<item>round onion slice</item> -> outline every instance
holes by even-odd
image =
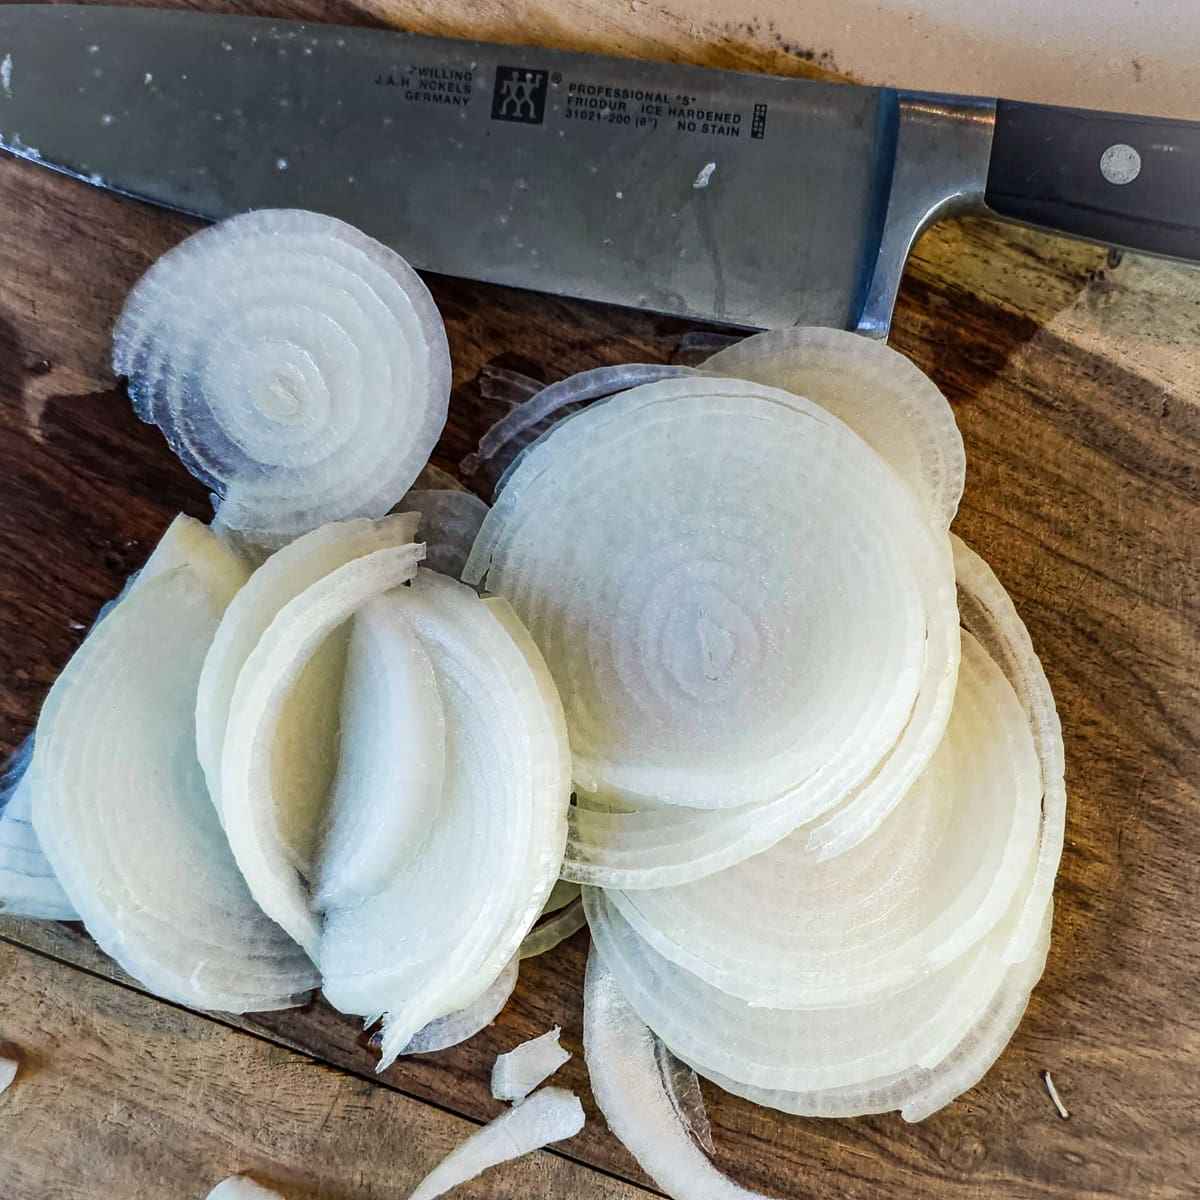
[[[393,620],[409,623],[432,663],[445,714],[445,777],[439,812],[423,844],[385,889],[357,905],[326,911],[321,957],[326,996],[342,1011],[364,1014],[386,1010],[381,1069],[430,1021],[472,1003],[490,985],[513,956],[541,910],[556,879],[565,839],[570,763],[562,712],[544,664],[503,600],[481,600],[471,589],[434,572],[420,571],[412,586],[385,597]]]
[[[455,579],[459,578],[489,507],[473,493],[457,488],[453,489],[415,489],[407,494],[399,506],[403,511],[420,513],[419,534],[426,547],[426,564],[430,568]]]
[[[304,794],[293,775],[297,766],[289,755],[278,753],[280,729],[286,727],[287,701],[302,672],[329,635],[370,599],[411,580],[424,549],[417,544],[387,547],[348,561],[313,584],[280,609],[242,665],[230,703],[221,763],[222,806],[226,835],[256,902],[317,960],[321,926],[309,903],[308,889],[279,830],[283,798]],[[305,807],[318,809],[325,796]],[[331,710],[323,707],[323,718],[328,720]]]
[[[114,332],[113,368],[127,379],[137,415],[159,426],[185,465],[217,494],[223,526],[261,545],[276,546],[327,522],[357,516],[381,516],[408,490],[445,425],[450,383],[449,353],[442,321],[425,285],[399,255],[338,219],[301,210],[262,210],[233,217],[196,233],[159,260],[132,289]]]
[[[232,1011],[266,1010],[289,1006],[318,981],[302,952],[256,906],[222,835],[194,750],[193,713],[200,670],[233,580],[245,571],[231,556],[218,573],[198,555],[196,561],[147,578],[146,574],[94,629],[53,686],[39,721],[30,778],[36,834],[60,883],[97,943],[127,971],[156,994],[194,1007]],[[221,555],[214,538],[212,557]]]
[[[567,710],[578,787],[590,794],[703,808],[733,808],[788,797],[777,837],[833,805],[866,776],[897,739],[910,715],[925,664],[924,632],[931,622],[955,630],[952,591],[935,613],[925,605],[945,585],[944,551],[891,471],[850,429],[802,398],[747,382],[696,377],[638,387],[577,414],[531,448],[516,467],[485,522],[463,577],[508,597],[545,654]]]
[[[762,1195],[739,1186],[718,1171],[696,1145],[665,1089],[656,1051],[657,1040],[625,998],[601,957],[594,951],[589,955],[584,990],[584,1051],[593,1095],[609,1127],[651,1179],[668,1194],[678,1200],[766,1200]]]
[[[434,1020],[417,1032],[400,1054],[405,1055],[434,1053],[462,1043],[473,1037],[493,1022],[502,1010],[515,989],[519,972],[519,958],[514,956],[488,988],[469,1006]],[[376,1044],[382,1045],[384,1034],[380,1033]],[[385,1031],[389,1020],[385,1017]]]
[[[936,385],[915,364],[882,342],[846,331],[820,327],[800,327],[765,332],[745,339],[705,361],[702,369],[777,387],[808,398],[855,430],[895,470],[931,520],[948,529],[957,509],[965,481],[965,451],[952,409]]]
[[[803,828],[763,853],[705,879],[672,888],[607,893],[624,917],[661,954],[717,987],[754,1004],[791,1008],[862,1003],[916,982],[974,945],[1005,915],[1023,879],[1037,841],[1041,817],[1041,771],[1025,714],[1004,675],[975,640],[966,634],[953,714],[941,744],[914,787],[869,840],[833,860],[817,861],[808,849],[807,831]]]

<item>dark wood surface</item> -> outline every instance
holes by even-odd
[[[938,227],[919,244],[904,284],[892,342],[929,371],[953,402],[968,447],[968,486],[956,529],[991,561],[1030,627],[1063,713],[1071,804],[1049,967],[1014,1042],[980,1087],[917,1127],[892,1116],[825,1122],[786,1118],[707,1089],[719,1164],[741,1182],[779,1196],[1170,1199],[1200,1195],[1200,958],[1193,905],[1200,890],[1200,593],[1197,588],[1200,541],[1200,278],[1193,269],[1129,257],[975,220]],[[575,1056],[561,1077],[585,1096],[579,1001],[586,934],[523,968],[518,993],[494,1026],[463,1048],[400,1063],[379,1079],[359,1029],[318,1002],[299,1011],[241,1019],[193,1016],[139,995],[74,926],[0,920],[0,1034],[35,1056],[37,1076],[0,1100],[0,1193],[4,1198],[201,1196],[220,1175],[250,1164],[300,1197],[403,1197],[434,1156],[407,1153],[404,1138],[363,1139],[340,1108],[322,1131],[304,1106],[294,1122],[270,1119],[291,1094],[335,1092],[442,1150],[458,1127],[496,1114],[487,1086],[493,1055],[559,1022]],[[108,364],[108,336],[127,289],[152,260],[193,228],[188,221],[7,159],[0,162],[0,747],[11,747],[30,729],[46,690],[100,606],[143,559],[176,510],[207,516],[207,497],[117,391]],[[597,363],[668,360],[688,326],[668,319],[444,279],[430,280],[449,330],[456,371],[452,418],[434,461],[452,470],[504,405],[482,396],[479,373],[490,364],[549,380]],[[559,24],[497,4],[469,14],[448,4],[224,4],[221,8],[380,23],[664,57],[807,72],[808,64],[747,44],[645,39],[598,0],[572,6],[580,21]],[[581,1136],[472,1194],[580,1197],[633,1194],[645,1181],[588,1101],[589,1122]],[[145,1166],[154,1137],[174,1147],[187,1172]],[[225,1127],[253,1129],[253,1146],[200,1120],[218,1093]],[[93,1127],[117,1109],[138,1136],[99,1137]],[[1072,1117],[1058,1118],[1041,1081],[1051,1069]],[[146,1069],[193,1081],[147,1090]]]

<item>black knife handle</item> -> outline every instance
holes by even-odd
[[[1144,252],[1200,261],[1200,123],[1054,107],[999,100],[985,194],[986,205],[998,215],[1088,240]]]

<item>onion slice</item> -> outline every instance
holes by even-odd
[[[290,855],[278,823],[282,797],[299,795],[291,759],[276,752],[289,696],[311,659],[328,637],[367,601],[410,580],[424,551],[419,544],[405,544],[377,550],[345,563],[307,588],[280,609],[245,660],[231,697],[221,761],[221,795],[226,834],[239,867],[260,907],[317,961],[321,932],[320,922],[310,906],[308,888]],[[324,796],[310,806],[317,811]]]
[[[420,536],[426,547],[426,566],[455,579],[459,578],[489,507],[471,492],[457,489],[415,489],[407,493],[399,507],[404,511],[420,513]]]
[[[853,429],[896,471],[930,520],[947,529],[956,513],[965,480],[965,453],[952,408],[932,380],[912,362],[885,343],[848,331],[821,327],[799,327],[769,331],[751,336],[716,354],[703,363],[703,370],[754,381],[807,397]]]
[[[213,538],[205,555],[162,573],[145,574],[90,634],[53,686],[40,717],[30,773],[34,828],[57,878],[94,939],[117,963],[157,995],[195,1007],[238,1012],[288,1007],[318,982],[300,950],[256,907],[222,834],[195,755],[192,719],[200,670],[235,579],[246,577],[244,566]]]
[[[697,1072],[675,1056],[660,1039],[655,1038],[655,1052],[664,1088],[677,1115],[696,1143],[710,1155],[715,1154],[716,1150]]]
[[[561,1028],[556,1026],[545,1034],[522,1043],[509,1052],[499,1055],[494,1064],[491,1079],[491,1092],[495,1099],[519,1103],[570,1059],[572,1055],[559,1044]]]
[[[283,1200],[281,1194],[262,1186],[245,1176],[235,1176],[226,1179],[217,1184],[208,1195],[207,1200]]]
[[[572,901],[580,896],[581,888],[579,884],[567,880],[559,879],[554,885],[543,909],[543,915],[549,914],[567,906]]]
[[[7,1058],[0,1058],[0,1093],[2,1093],[10,1087],[14,1081],[17,1075],[19,1067],[17,1062]]]
[[[514,956],[482,995],[468,1007],[434,1020],[418,1031],[403,1050],[402,1055],[433,1053],[463,1043],[476,1035],[493,1022],[502,1010],[515,989],[518,980],[519,959]],[[380,1033],[377,1044],[382,1045],[384,1034]],[[389,1019],[385,1016],[385,1030]]]
[[[492,1167],[578,1134],[584,1126],[584,1113],[578,1098],[571,1092],[554,1086],[541,1090],[520,1105],[508,1110],[480,1129],[452,1151],[422,1182],[411,1195],[410,1200],[432,1200]]]
[[[127,377],[135,410],[142,419],[158,425],[186,467],[216,493],[223,527],[259,544],[273,548],[329,521],[384,514],[410,487],[445,425],[450,383],[449,353],[442,321],[426,287],[402,257],[338,219],[299,210],[259,210],[230,218],[196,233],[156,262],[131,291],[114,333],[113,363],[116,373]]]
[[[586,919],[583,909],[582,899],[577,897],[562,909],[546,919],[539,922],[527,935],[521,945],[519,955],[521,960],[539,956],[554,948],[586,926]]]
[[[654,1182],[675,1200],[764,1200],[763,1195],[739,1186],[718,1171],[695,1144],[665,1090],[656,1052],[656,1039],[625,998],[602,959],[594,950],[588,959],[584,996],[584,1049],[593,1095],[609,1127]]]

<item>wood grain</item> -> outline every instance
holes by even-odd
[[[914,1128],[891,1116],[844,1122],[794,1121],[708,1090],[720,1165],[744,1183],[780,1196],[1078,1198],[1172,1199],[1200,1195],[1200,951],[1189,914],[1200,885],[1200,644],[1200,477],[1200,393],[1194,361],[1200,333],[1200,280],[1192,269],[1126,257],[981,220],[937,226],[918,246],[902,294],[892,341],[930,372],[954,403],[966,440],[970,476],[957,529],[992,562],[1030,626],[1060,703],[1067,746],[1071,805],[1050,966],[1015,1041],[982,1085],[949,1109]],[[127,288],[150,261],[191,228],[186,221],[7,160],[0,173],[0,619],[0,742],[9,747],[30,727],[44,692],[99,606],[141,560],[177,508],[205,516],[206,500],[153,431],[135,421],[107,369],[108,334]],[[687,325],[666,319],[445,279],[432,279],[456,358],[452,420],[435,459],[453,468],[502,407],[480,394],[480,370],[492,363],[550,379],[598,362],[669,359]],[[586,938],[579,935],[549,959],[527,964],[516,996],[496,1025],[468,1046],[395,1066],[382,1086],[479,1120],[495,1113],[486,1085],[493,1055],[559,1022],[569,1047],[580,1044],[579,989]],[[387,23],[668,58],[680,49],[651,40],[601,0],[573,0],[570,27],[514,5],[303,4],[222,4],[223,8]],[[339,1065],[367,1087],[375,1064],[356,1027],[321,1005],[239,1022],[258,1037]],[[5,920],[3,934],[98,973],[109,969],[78,930]],[[566,1152],[612,1173],[642,1179],[595,1114]],[[688,57],[717,64],[810,70],[769,50],[681,39]],[[115,986],[77,972],[81,1011]],[[1040,1081],[1049,1067],[1073,1116],[1057,1117]],[[61,1121],[64,1135],[87,1137],[86,1117],[73,1108]],[[239,1100],[249,1123],[262,1099],[247,1085]],[[158,1004],[138,1000],[137,1016],[153,1029]],[[586,1087],[578,1058],[563,1071],[569,1086]],[[53,1159],[42,1165],[44,1193],[55,1187]],[[132,1176],[120,1194],[149,1197]],[[573,1177],[567,1195],[598,1195]]]

